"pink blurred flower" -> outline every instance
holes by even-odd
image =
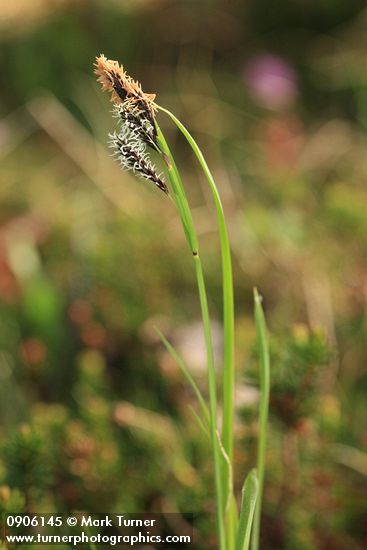
[[[297,78],[296,72],[288,62],[279,56],[268,54],[253,57],[245,69],[244,78],[246,84],[255,101],[260,105],[272,109],[283,109],[289,107],[294,101],[298,93]]]

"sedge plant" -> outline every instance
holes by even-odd
[[[201,409],[201,417],[197,416],[200,425],[210,439],[213,461],[218,543],[219,550],[243,550],[259,548],[260,517],[265,464],[266,432],[269,391],[269,359],[265,320],[259,295],[255,290],[255,316],[260,368],[260,432],[259,436],[257,470],[252,470],[245,479],[239,511],[233,492],[234,404],[235,373],[234,352],[234,299],[231,255],[229,238],[221,199],[212,174],[198,145],[181,121],[168,110],[155,102],[155,95],[145,93],[138,82],[133,80],[118,62],[107,59],[103,54],[96,58],[95,71],[103,89],[110,92],[115,114],[119,124],[118,130],[110,135],[110,144],[116,158],[123,169],[132,171],[143,179],[150,181],[165,194],[172,198],[176,206],[194,265],[206,347],[208,386],[208,404],[204,398],[186,366],[174,348],[158,330],[162,342],[175,360],[195,392]],[[211,324],[204,273],[199,248],[198,238],[185,189],[172,152],[158,124],[157,117],[158,112],[166,114],[177,127],[186,139],[203,171],[212,195],[217,217],[221,256],[223,299],[223,357],[222,398],[218,396],[218,382],[215,368]],[[150,157],[154,152],[163,158],[168,185],[163,174],[158,173]],[[217,425],[219,404],[223,410],[222,426]]]

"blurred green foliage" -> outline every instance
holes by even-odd
[[[105,150],[106,136],[113,127],[108,100],[99,90],[92,73],[93,57],[101,52],[124,63],[130,73],[184,121],[201,144],[220,188],[230,231],[235,268],[238,392],[237,417],[236,482],[239,494],[244,474],[255,464],[257,424],[257,364],[252,309],[252,288],[256,285],[263,295],[271,337],[272,365],[271,408],[261,548],[296,550],[360,550],[366,547],[367,432],[366,321],[367,256],[366,225],[366,147],[365,4],[361,1],[240,2],[214,1],[188,2],[171,0],[50,2],[25,0],[0,6],[0,69],[4,79],[0,94],[1,185],[0,190],[0,511],[171,511],[194,512],[198,549],[216,548],[212,528],[214,506],[208,444],[190,412],[196,400],[154,332],[156,324],[178,348],[205,393],[206,383],[194,280],[177,216],[170,202],[153,189],[118,170]],[[172,128],[167,128],[194,208],[207,275],[212,317],[220,320],[221,292],[215,221],[205,183],[189,150]]]

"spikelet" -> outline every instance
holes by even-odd
[[[109,134],[110,140],[109,146],[114,150],[114,154],[123,169],[127,171],[131,170],[136,174],[144,179],[151,181],[160,189],[168,195],[168,188],[161,175],[157,173],[155,166],[150,160],[146,152],[146,147],[139,134],[125,127],[120,133]]]
[[[107,59],[102,53],[95,61],[95,71],[103,90],[111,92],[111,99],[114,104],[113,116],[118,118],[120,126],[119,131],[109,135],[110,139],[109,145],[114,150],[114,154],[124,170],[131,170],[139,176],[154,183],[160,189],[168,195],[168,188],[161,175],[158,174],[147,153],[148,146],[161,154],[157,138],[157,131],[154,117],[157,107],[154,102],[155,94],[145,94],[142,90],[140,84],[127,75],[123,67],[116,61]]]
[[[155,125],[152,124],[151,121],[144,117],[138,116],[133,113],[123,104],[114,105],[113,112],[113,116],[121,122],[121,125],[127,128],[134,133],[139,135],[146,145],[160,153],[161,152],[157,143],[157,137]]]
[[[149,112],[149,119],[153,116],[157,109],[154,102],[156,95],[144,93],[139,82],[133,80],[125,71],[122,65],[119,64],[118,61],[108,59],[102,54],[96,58],[95,67],[95,73],[98,77],[98,80],[101,84],[103,90],[111,92],[111,101],[118,105],[122,103],[129,109],[131,113],[138,115],[144,114],[145,110]]]

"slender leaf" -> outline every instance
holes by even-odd
[[[190,404],[189,407],[189,408],[192,414],[196,420],[199,426],[202,430],[205,436],[207,436],[210,442],[210,435],[207,427],[204,423],[201,418],[195,410]]]
[[[157,132],[157,140],[166,162],[166,172],[173,191],[176,204],[190,249],[193,257],[201,311],[205,340],[207,360],[210,426],[210,433],[214,465],[214,476],[216,492],[216,506],[219,543],[220,550],[230,550],[226,544],[226,535],[224,527],[224,502],[222,482],[223,476],[221,469],[221,454],[217,439],[217,388],[211,327],[205,281],[199,251],[198,240],[190,209],[180,175],[171,152],[162,132],[156,122]]]
[[[235,368],[234,359],[234,300],[232,266],[230,245],[224,212],[220,196],[214,179],[203,154],[194,138],[178,118],[167,109],[157,106],[161,111],[167,114],[185,137],[198,161],[209,185],[215,207],[218,225],[222,270],[223,292],[223,329],[224,335],[223,358],[223,410],[222,437],[223,445],[231,463],[233,459],[234,407]],[[227,550],[231,550],[235,547],[233,543],[235,535],[234,527],[236,523],[236,517],[229,517],[227,524]],[[228,473],[225,463],[221,472],[223,489],[226,490]],[[224,494],[224,502],[228,501],[234,487],[228,487],[228,492]],[[229,516],[235,512],[235,507],[231,506]]]
[[[227,536],[227,550],[235,549],[235,541],[238,523],[238,514],[236,500],[233,491],[233,466],[221,440],[219,432],[217,432],[218,443],[222,454],[222,461],[225,466],[223,470],[226,474],[226,478],[223,477],[223,481],[227,484],[224,487],[224,494],[227,495],[225,506],[225,521]]]
[[[259,487],[258,496],[255,513],[253,534],[252,537],[252,550],[258,550],[260,538],[260,523],[265,467],[266,443],[266,437],[268,416],[269,404],[270,382],[270,362],[266,323],[262,305],[262,298],[254,288],[255,314],[255,320],[257,336],[257,344],[259,356],[260,380],[260,408],[259,427],[258,450],[257,466]]]
[[[242,491],[242,497],[240,514],[237,535],[236,546],[236,550],[249,550],[251,531],[253,522],[256,504],[258,498],[259,484],[256,470],[251,470],[244,483]]]
[[[181,357],[179,355],[177,351],[174,347],[166,338],[156,326],[155,329],[165,347],[177,364],[188,382],[191,386],[197,398],[203,413],[206,422],[208,426],[210,422],[209,412],[203,396],[195,381],[192,376]]]

